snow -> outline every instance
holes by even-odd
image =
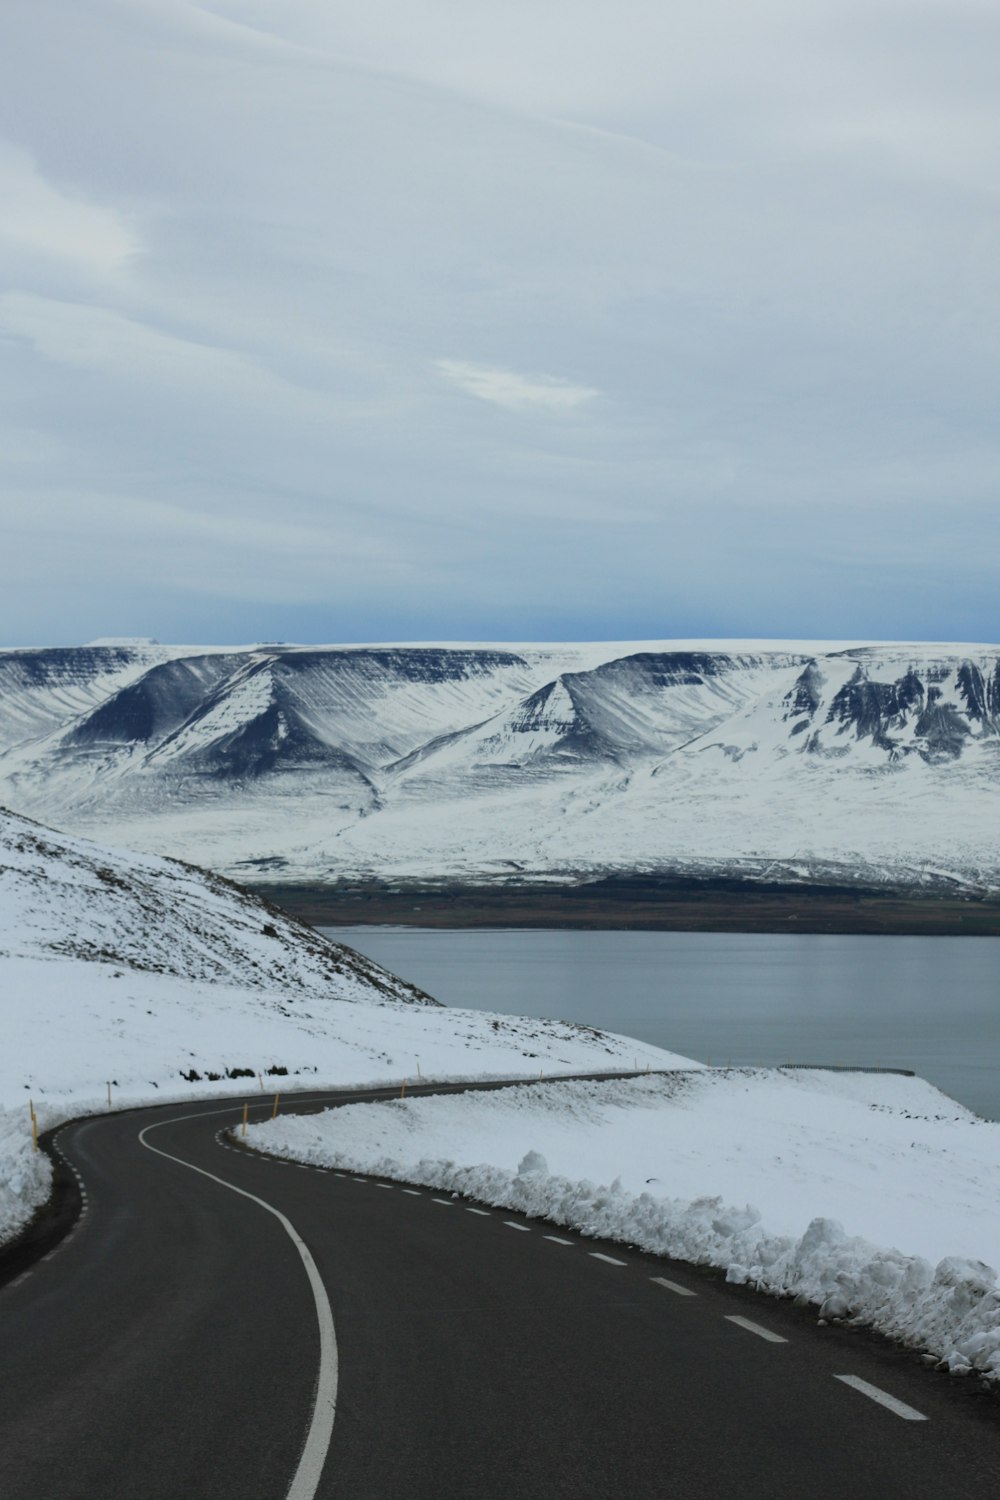
[[[169,860],[108,849],[43,828],[0,810],[0,1090],[0,1243],[18,1231],[48,1194],[48,1158],[32,1152],[28,1099],[34,1099],[42,1132],[71,1117],[106,1108],[109,1081],[115,1107],[231,1093],[240,1097],[289,1088],[399,1084],[403,1078],[464,1079],[691,1065],[658,1048],[575,1024],[444,1008],[416,988],[341,944],[332,943],[214,876]]]
[[[726,1269],[728,1279],[811,1300],[823,1316],[852,1318],[931,1352],[955,1370],[971,1368],[1000,1379],[1000,1289],[992,1265],[1000,1232],[1000,1125],[982,1121],[922,1080],[892,1075],[785,1070],[698,1070],[630,1080],[557,1082],[458,1096],[353,1105],[252,1127],[247,1138],[257,1148],[307,1162],[424,1184],[659,1254]]]
[[[22,1110],[0,1108],[0,1245],[12,1238],[25,1227],[35,1210],[45,1202],[50,1190],[52,1170],[49,1157],[33,1149],[29,1109],[27,1099]]]
[[[1000,759],[1000,652],[995,645],[678,640],[653,642],[440,646],[189,648],[130,645],[0,654],[0,790],[10,806],[110,842],[173,854],[240,876],[286,882],[530,880],[663,872],[846,883],[952,884],[969,891],[1000,888],[1000,867],[992,831]],[[963,672],[985,684],[981,703],[973,703]],[[920,680],[915,697],[904,691],[913,674]]]
[[[107,848],[51,830],[0,809],[0,959],[68,957],[98,960],[107,965],[273,990],[291,1000],[332,994],[344,999],[391,999],[427,1004],[430,997],[340,944],[333,943],[220,878],[172,860]]]

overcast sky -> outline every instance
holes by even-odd
[[[0,75],[1,644],[46,644],[133,633],[174,641],[631,638],[736,634],[996,640],[1000,553],[1000,6],[992,0],[298,0],[5,0]]]

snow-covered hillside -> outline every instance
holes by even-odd
[[[237,649],[109,646],[0,653],[0,797],[22,812],[112,841],[186,857],[246,880],[502,880],[622,872],[732,873],[766,879],[1000,885],[1000,853],[991,832],[1000,781],[1000,646],[781,642],[661,642],[568,646],[257,647]]]
[[[351,949],[328,940],[218,876],[171,859],[106,849],[83,839],[65,836],[0,808],[0,960],[62,957],[91,960],[122,968],[281,993],[289,1004],[304,997],[436,1004],[427,995]]]
[[[28,1101],[34,1100],[42,1130],[68,1116],[107,1106],[108,1088],[115,1104],[238,1091],[440,1078],[531,1076],[647,1067],[697,1066],[654,1047],[570,1023],[447,1009],[354,951],[326,940],[216,876],[164,859],[110,850],[0,811],[0,1243],[19,1228],[48,1191],[46,1162],[32,1153]]]
[[[705,1070],[658,1077],[601,1082],[561,1082],[460,1096],[356,1105],[252,1127],[248,1139],[258,1148],[301,1161],[423,1184],[670,1257],[725,1268],[729,1280],[811,1300],[823,1317],[851,1319],[928,1350],[958,1374],[976,1370],[1000,1380],[1000,1289],[994,1264],[1000,1232],[1000,1125],[980,1120],[920,1079],[888,1075],[779,1070]]]

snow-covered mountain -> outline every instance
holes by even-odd
[[[1000,785],[1000,646],[688,641],[597,645],[178,648],[120,641],[73,649],[0,652],[0,799],[31,816],[130,846],[180,855],[245,879],[324,882],[358,879],[482,880],[624,872],[736,873],[768,878],[1000,885],[1000,851],[992,834]]]

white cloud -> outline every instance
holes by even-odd
[[[138,238],[121,213],[88,201],[83,195],[64,192],[48,182],[28,153],[0,140],[0,199],[3,203],[3,213],[0,217],[0,247],[77,262],[90,270],[104,272],[118,268],[140,249]]]
[[[565,380],[546,374],[527,376],[506,369],[440,358],[435,363],[436,368],[450,381],[472,395],[512,412],[537,411],[552,413],[567,412],[599,395],[596,389],[575,385]]]
[[[24,293],[0,294],[0,329],[30,342],[43,357],[53,362],[135,382],[172,387],[201,396],[211,392],[220,400],[252,398],[266,399],[297,392],[286,382],[274,376],[250,356],[197,341],[178,337],[106,308]]]

